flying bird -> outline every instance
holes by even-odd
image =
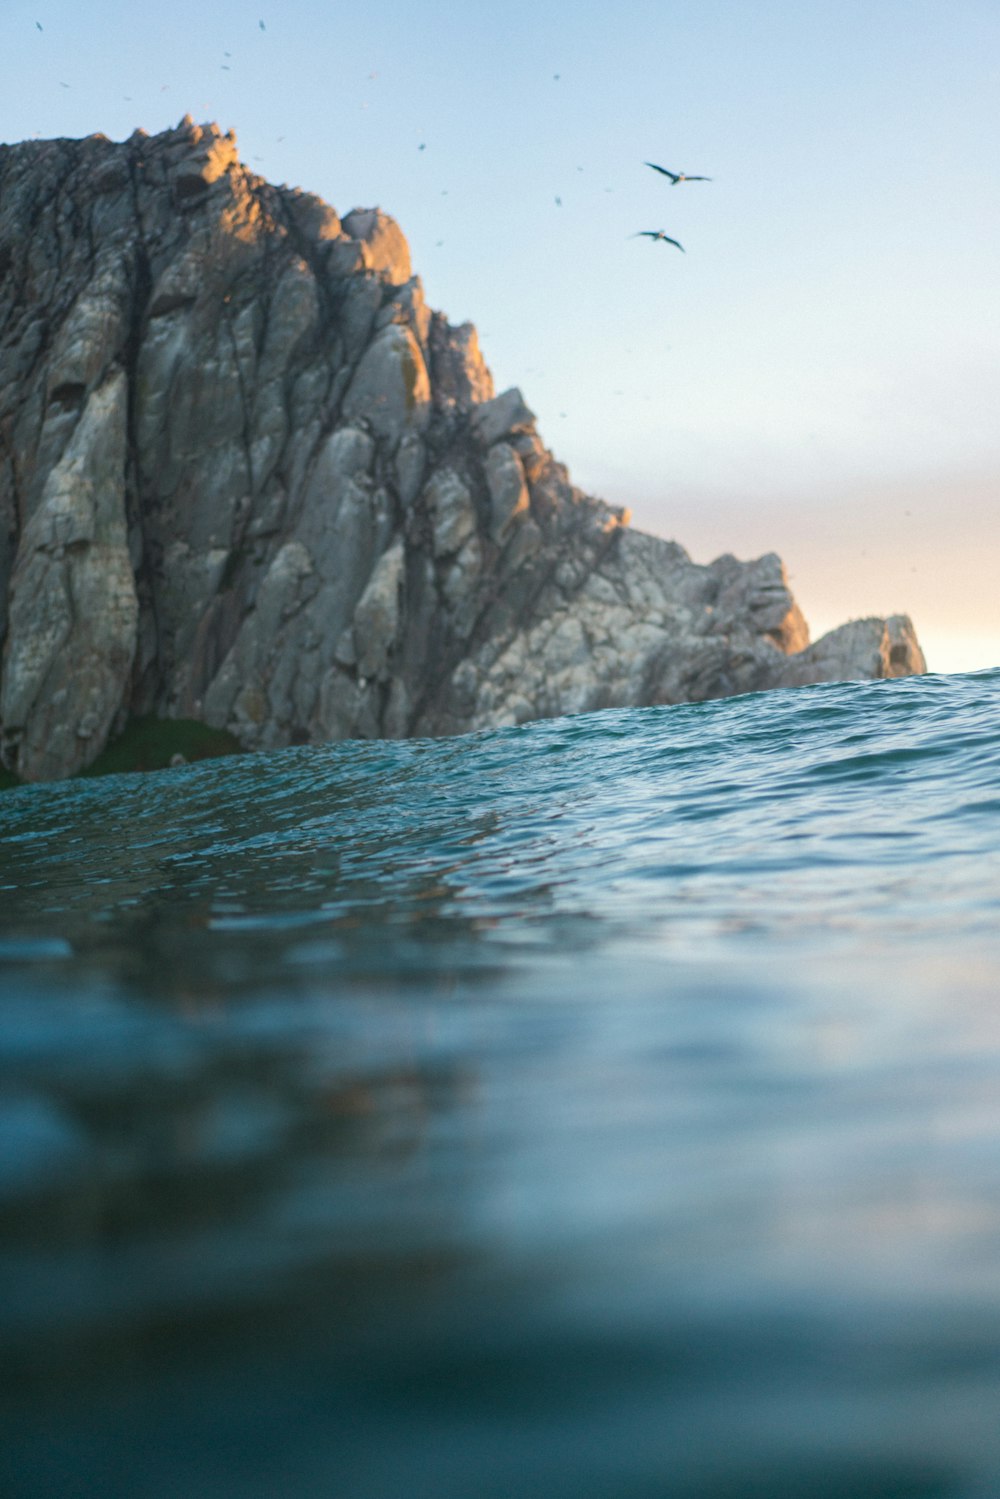
[[[703,176],[694,176],[683,173],[675,173],[663,167],[650,162],[643,163],[655,171],[671,179],[671,185],[678,185],[678,183],[686,181],[709,181],[714,180],[709,177]]]
[[[262,19],[258,22],[260,31],[265,31],[266,29],[264,21]]]
[[[676,246],[680,250],[684,253],[684,247],[677,241],[669,236],[662,230],[658,231],[640,231],[629,237],[649,237],[655,241],[664,241]]]
[[[36,21],[35,23],[36,27],[39,31],[43,30],[42,24]]]

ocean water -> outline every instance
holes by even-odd
[[[998,672],[809,688],[689,706],[598,713],[440,741],[344,744],[208,762],[158,774],[35,786],[0,795],[0,1491],[6,1496],[246,1499],[996,1499],[1000,1489],[1000,682]]]

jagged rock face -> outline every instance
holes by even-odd
[[[336,738],[450,733],[594,707],[703,699],[768,686],[923,671],[923,658],[906,617],[853,623],[812,646],[777,556],[696,566],[679,545],[629,531],[625,514],[579,492],[543,444],[519,391],[496,396],[473,330],[428,310],[400,228],[377,208],[338,215],[315,196],[267,184],[239,163],[234,138],[186,119],[177,130],[116,145],[102,137],[0,147],[0,726],[3,762],[29,780],[68,774],[90,762],[131,713],[200,718],[257,748]]]
[[[895,615],[887,618],[869,618],[851,621],[826,634],[811,646],[787,658],[774,683],[778,686],[799,686],[828,681],[858,678],[875,680],[909,675],[927,670],[912,623],[907,615]]]

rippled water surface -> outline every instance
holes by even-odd
[[[811,688],[691,706],[601,713],[442,741],[340,745],[202,763],[167,773],[26,787],[0,796],[0,1485],[3,1495],[454,1499],[996,1499],[1000,1485],[1000,673]]]

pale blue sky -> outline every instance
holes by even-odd
[[[354,8],[303,0],[221,6],[175,0],[155,13],[115,0],[2,0],[0,139],[160,130],[187,112],[236,128],[244,158],[265,176],[316,190],[340,211],[376,202],[400,220],[432,305],[476,324],[498,385],[519,384],[576,483],[632,508],[635,525],[681,540],[696,558],[779,550],[815,633],[855,614],[909,610],[934,669],[957,670],[1000,664],[1000,170],[1000,5],[994,0],[687,0],[683,3],[390,3]],[[715,179],[673,189],[642,165],[646,159]],[[687,251],[627,236],[661,226]]]

